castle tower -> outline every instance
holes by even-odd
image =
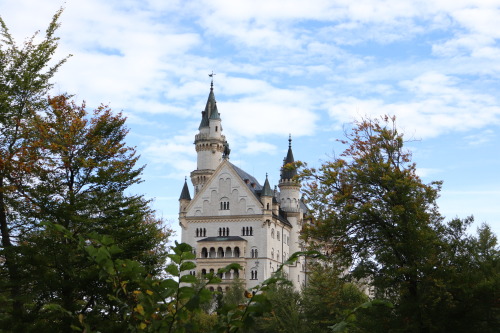
[[[229,154],[229,147],[222,132],[221,119],[218,111],[213,89],[213,78],[212,81],[209,96],[204,111],[202,111],[202,118],[199,127],[199,133],[195,135],[195,139],[194,143],[196,148],[197,156],[197,169],[191,173],[191,180],[195,190],[195,196],[216,169],[224,158],[228,158]]]
[[[289,147],[288,152],[281,169],[281,175],[279,183],[280,193],[280,206],[282,210],[288,213],[294,213],[299,212],[300,196],[301,196],[300,191],[301,186],[299,181],[293,178],[297,175],[297,172],[293,165],[294,159],[292,150],[291,145],[291,136],[289,136]]]

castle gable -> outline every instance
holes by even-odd
[[[187,208],[187,217],[204,216],[254,215],[263,213],[263,207],[258,196],[262,188],[256,179],[237,167],[225,160],[224,160],[215,171],[210,178],[200,190]]]

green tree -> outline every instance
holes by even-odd
[[[466,231],[473,221],[472,217],[464,220],[456,219],[452,220],[443,228],[442,235],[444,239],[441,254],[442,264],[434,275],[438,275],[442,282],[437,303],[432,305],[438,310],[432,320],[434,331],[467,332],[496,332],[500,324],[500,307],[498,303],[500,296],[500,254],[496,236],[492,233],[490,228],[485,224],[478,228],[477,235],[471,236]]]
[[[302,298],[300,292],[296,291],[290,281],[285,281],[273,285],[264,293],[271,305],[271,310],[256,321],[256,325],[252,332],[292,332],[302,333],[307,331],[306,329],[302,307]]]
[[[130,259],[141,263],[146,274],[154,275],[159,273],[164,259],[163,245],[168,236],[142,196],[125,194],[129,187],[139,182],[143,167],[135,167],[138,159],[133,148],[126,145],[125,138],[128,131],[124,125],[126,119],[119,114],[115,114],[106,106],[99,107],[89,116],[84,105],[78,106],[66,96],[49,97],[49,108],[33,120],[31,138],[24,144],[37,158],[38,162],[31,167],[29,178],[19,177],[18,191],[26,204],[21,211],[24,218],[36,220],[36,228],[19,235],[19,241],[24,245],[20,260],[24,271],[24,292],[31,300],[26,305],[25,323],[34,331],[72,331],[71,325],[76,326],[75,315],[83,314],[90,326],[102,326],[107,322],[106,332],[123,330],[122,312],[118,305],[107,297],[111,290],[100,279],[98,267],[84,255],[78,245],[79,237],[91,242],[95,235],[108,235],[121,250],[115,256],[120,259]],[[34,281],[33,276],[42,277]]]
[[[24,147],[27,131],[26,126],[36,113],[46,107],[46,101],[44,97],[51,87],[50,79],[67,58],[55,62],[51,62],[58,43],[55,33],[59,25],[58,20],[63,10],[59,10],[54,16],[46,31],[45,38],[39,43],[34,42],[37,34],[27,40],[20,48],[12,38],[4,21],[0,16],[1,37],[0,44],[0,231],[1,235],[0,262],[2,270],[0,290],[6,290],[9,294],[3,294],[5,302],[1,304],[7,318],[12,315],[15,320],[22,322],[23,318],[23,298],[20,291],[21,281],[21,270],[17,261],[20,244],[16,239],[27,226],[21,224],[17,210],[19,198],[16,187],[17,177],[28,171],[33,162],[28,160],[33,157]]]
[[[344,318],[351,310],[368,301],[368,297],[356,285],[344,281],[341,277],[341,271],[334,263],[317,263],[311,265],[307,285],[302,292],[302,306],[306,329],[302,332],[330,332],[329,327],[343,320]]]
[[[394,328],[412,332],[426,332],[430,330],[427,295],[426,290],[438,288],[436,281],[429,277],[439,263],[439,239],[436,229],[442,220],[435,203],[442,183],[424,184],[416,174],[416,167],[409,152],[403,149],[404,142],[403,137],[397,130],[394,118],[385,117],[382,122],[377,120],[364,120],[356,124],[343,143],[349,145],[339,157],[325,163],[318,169],[305,169],[303,175],[311,180],[306,189],[306,193],[317,223],[309,231],[310,236],[331,246],[335,255],[345,267],[352,267],[351,276],[369,281],[375,289],[376,296],[387,300],[394,304]]]

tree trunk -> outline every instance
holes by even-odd
[[[5,265],[7,272],[8,287],[10,290],[10,296],[13,303],[12,309],[13,323],[23,323],[23,305],[20,299],[21,292],[19,286],[19,272],[16,261],[15,247],[12,243],[10,235],[10,231],[8,225],[6,209],[6,200],[4,190],[4,177],[0,175],[0,228],[2,244],[4,255]]]

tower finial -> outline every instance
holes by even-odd
[[[211,90],[213,90],[213,76],[216,75],[213,71],[211,72],[213,73],[207,75],[211,78]]]
[[[289,134],[289,140],[288,138],[289,144],[289,148],[291,148],[291,144],[292,140],[291,138],[291,134]]]

